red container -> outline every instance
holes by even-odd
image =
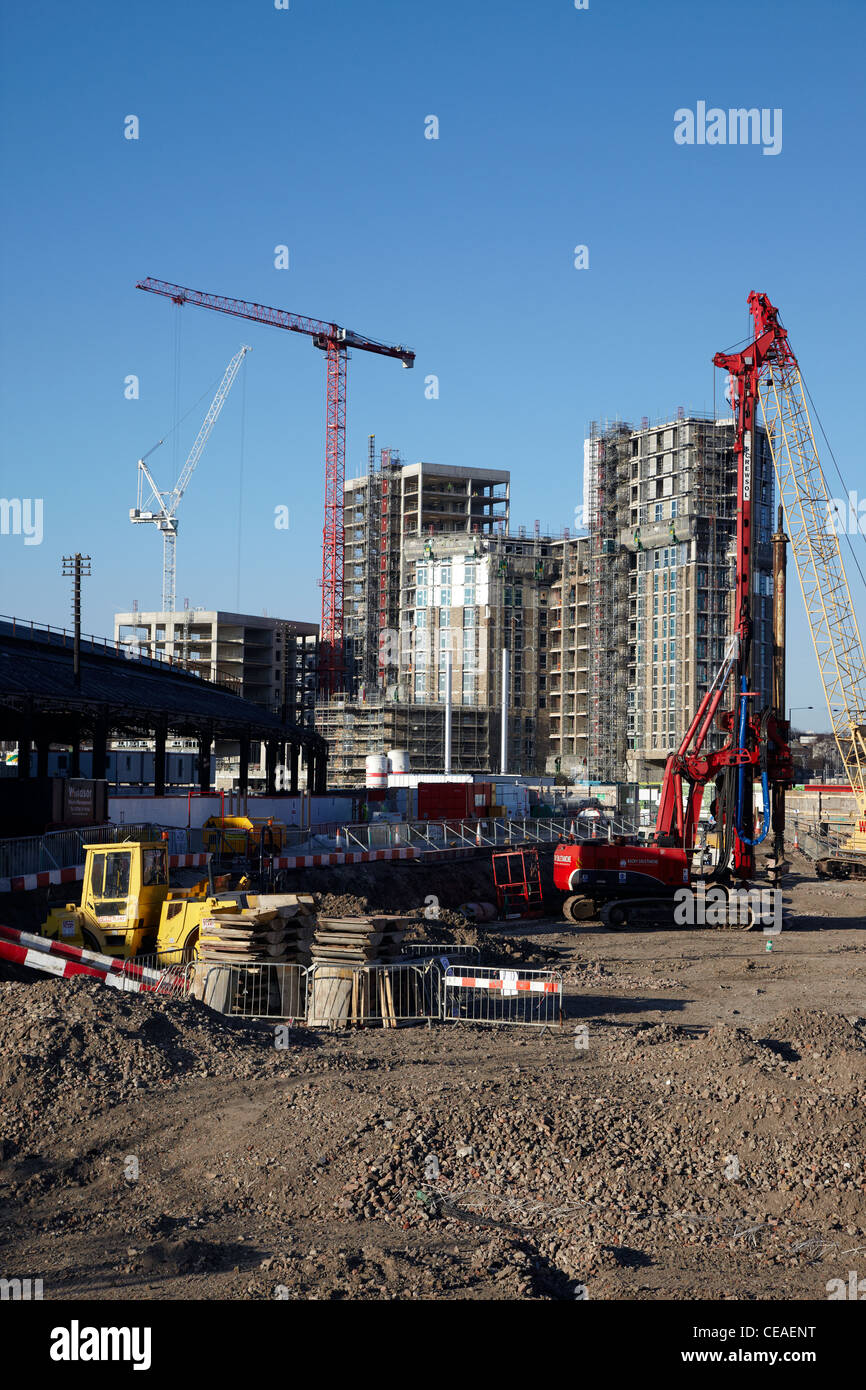
[[[418,782],[418,818],[422,820],[463,819],[474,815],[474,787],[472,783]]]

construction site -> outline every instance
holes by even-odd
[[[749,294],[749,345],[715,355],[730,413],[592,423],[584,446],[583,523],[576,533],[512,524],[509,471],[404,461],[370,437],[365,469],[345,478],[347,349],[414,364],[414,351],[283,311],[148,279],[137,287],[173,301],[306,335],[326,356],[326,433],[321,622],[176,606],[177,510],[248,348],[231,360],[173,491],[160,491],[144,455],[131,520],[163,535],[162,607],[118,611],[111,640],[81,633],[81,587],[90,557],[67,556],[75,623],[70,633],[15,619],[0,624],[0,738],[10,753],[0,787],[1,1266],[12,1280],[38,1269],[46,1300],[821,1300],[866,1248],[863,1092],[866,1081],[866,664],[839,534],[826,528],[828,492],[798,364],[778,310],[764,293]],[[802,601],[826,702],[824,778],[810,776],[788,698],[788,608]]]

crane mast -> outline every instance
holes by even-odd
[[[322,594],[319,673],[320,688],[326,696],[342,689],[345,678],[345,658],[343,620],[344,586],[344,545],[343,500],[345,469],[346,398],[348,349],[356,349],[400,360],[405,368],[413,367],[416,353],[401,345],[389,345],[329,322],[242,300],[190,289],[147,277],[135,287],[169,298],[177,305],[190,304],[308,336],[326,355],[326,424],[324,520],[322,538]]]
[[[242,346],[229,363],[172,492],[163,492],[159,489],[145,461],[164,440],[160,442],[138,461],[138,498],[136,508],[129,511],[132,523],[150,523],[156,525],[163,537],[162,612],[174,612],[176,597],[176,543],[178,527],[177,510],[247,352],[251,351],[250,346]],[[144,483],[151,489],[145,500]]]
[[[866,849],[866,662],[861,635],[843,562],[839,533],[832,521],[832,500],[818,455],[804,383],[787,335],[766,295],[750,294],[749,305],[758,334],[772,333],[772,340],[766,351],[760,382],[760,399],[774,463],[775,472],[833,733],[855,798],[858,822],[854,848]]]

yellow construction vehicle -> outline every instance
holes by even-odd
[[[132,841],[119,843],[87,845],[80,907],[72,904],[51,911],[42,928],[42,935],[120,958],[130,958],[155,951],[179,962],[195,958],[202,919],[212,914],[216,906],[245,906],[246,894],[227,891],[210,879],[185,890],[169,886],[167,847],[164,841]]]
[[[222,857],[233,856],[253,858],[262,844],[267,853],[273,853],[285,847],[288,838],[286,825],[271,818],[258,818],[245,816],[210,816],[202,826],[203,848]]]

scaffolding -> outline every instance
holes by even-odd
[[[362,784],[365,779],[367,755],[381,755],[391,748],[406,749],[413,772],[441,773],[444,765],[445,708],[443,704],[394,702],[378,696],[362,703],[338,699],[320,703],[316,709],[316,729],[328,743],[330,777],[334,783]],[[483,706],[455,705],[452,711],[452,770],[456,773],[487,771],[496,763],[499,747],[499,715]]]
[[[592,781],[610,782],[626,778],[627,740],[628,622],[625,606],[628,596],[629,555],[622,542],[621,532],[629,525],[631,427],[618,420],[601,425],[591,422],[588,453],[589,611],[587,778]]]

